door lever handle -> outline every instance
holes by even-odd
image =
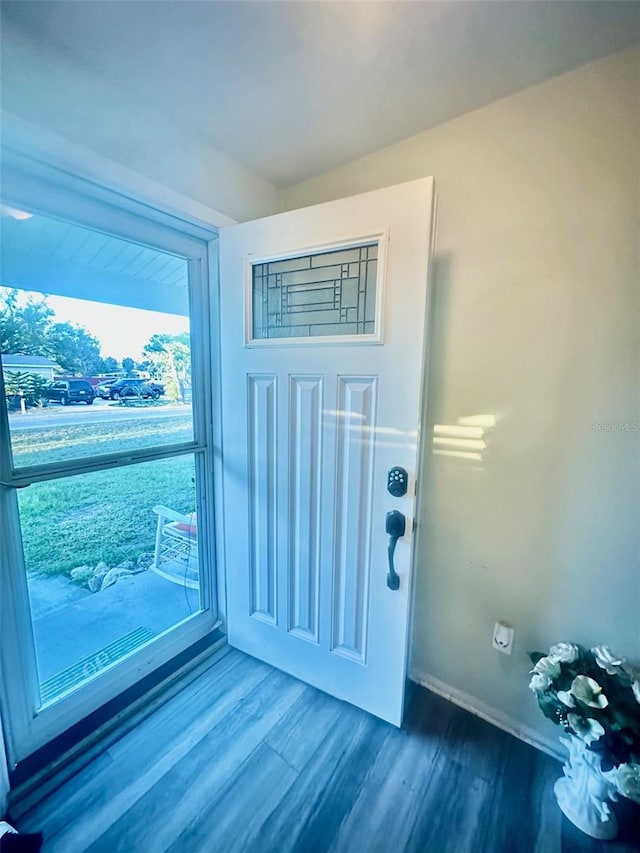
[[[406,525],[406,520],[404,515],[398,510],[388,511],[386,518],[386,532],[389,537],[388,550],[389,572],[387,576],[387,585],[390,590],[398,590],[400,585],[400,579],[394,567],[394,557],[396,546],[398,539],[405,535]]]

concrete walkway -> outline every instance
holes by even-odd
[[[101,592],[91,593],[60,576],[50,577],[39,575],[28,578],[39,676],[41,683],[83,660],[94,656],[97,669],[105,665],[103,650],[135,632],[140,636],[157,636],[196,612],[199,606],[199,592],[170,582],[149,570],[120,580]]]

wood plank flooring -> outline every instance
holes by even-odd
[[[44,853],[206,853],[426,853],[594,853],[599,850],[621,853],[640,850],[638,811],[628,805],[621,810],[629,826],[619,841],[605,844],[590,840],[563,819],[552,797],[552,782],[561,774],[559,763],[420,687],[413,691],[405,728],[401,731],[234,650],[16,822],[21,830],[44,830]]]

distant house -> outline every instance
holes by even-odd
[[[2,365],[3,373],[14,373],[25,372],[35,374],[44,378],[49,381],[53,381],[55,372],[60,372],[61,368],[57,363],[52,360],[42,356],[36,356],[16,354],[5,354],[0,357]]]

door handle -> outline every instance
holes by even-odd
[[[386,532],[389,537],[388,548],[388,552],[389,572],[387,576],[387,585],[390,590],[398,590],[400,585],[400,579],[394,567],[394,557],[396,546],[398,539],[405,535],[406,525],[406,520],[404,515],[398,510],[388,511],[386,518]]]

